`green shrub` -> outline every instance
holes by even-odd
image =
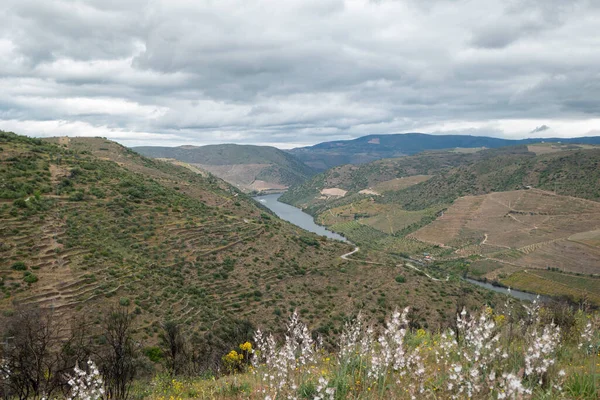
[[[30,284],[32,284],[38,281],[38,277],[32,273],[30,272],[26,272],[25,271],[23,280],[27,283]]]
[[[27,270],[27,267],[24,262],[20,261],[17,262],[16,262],[12,265],[12,269],[16,271],[23,271]]]
[[[395,277],[395,281],[399,283],[404,283],[406,282],[406,278],[404,276],[400,275],[399,275]]]
[[[160,347],[154,346],[152,347],[148,347],[144,349],[144,355],[150,359],[151,361],[156,363],[161,361],[162,360],[164,356]]]
[[[80,191],[77,191],[69,197],[69,201],[83,201],[84,199],[84,193]]]
[[[123,297],[121,299],[120,297],[119,303],[120,305],[125,307],[130,305],[130,301],[129,298]]]

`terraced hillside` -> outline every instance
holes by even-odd
[[[265,146],[224,144],[220,145],[167,147],[135,147],[134,150],[148,157],[168,159],[186,163],[189,167],[207,171],[221,178],[244,191],[255,192],[282,191],[290,186],[299,184],[314,175],[315,171],[292,155],[273,147]]]
[[[594,200],[600,199],[600,187],[597,183],[600,178],[599,158],[600,147],[581,145],[555,145],[549,143],[530,146],[519,146],[485,150],[469,153],[450,151],[426,152],[412,156],[381,160],[361,165],[346,165],[334,168],[318,175],[302,184],[291,188],[279,200],[304,209],[312,215],[320,214],[326,209],[350,202],[366,188],[385,196],[377,196],[378,202],[399,203],[410,209],[421,209],[440,204],[449,204],[460,196],[482,194],[492,191],[513,190],[520,187],[529,186],[555,191],[562,194]],[[347,193],[334,199],[323,195],[322,191],[334,188],[343,189]]]
[[[469,288],[458,282],[442,286],[389,258],[372,256],[376,264],[360,261],[370,256],[363,251],[354,259],[344,260],[339,257],[353,248],[347,244],[326,240],[280,220],[238,190],[212,176],[204,177],[185,168],[146,158],[113,142],[100,138],[57,138],[43,141],[1,132],[0,137],[0,292],[0,317],[11,315],[16,307],[31,306],[54,310],[57,317],[67,318],[80,312],[99,320],[108,307],[116,303],[137,313],[138,333],[150,343],[155,340],[158,323],[168,318],[183,322],[198,333],[220,331],[219,324],[246,321],[277,330],[291,311],[297,308],[311,326],[327,335],[338,331],[347,317],[362,309],[374,320],[382,319],[393,307],[416,304],[414,323],[427,325],[449,323],[457,303],[478,304],[489,294]],[[399,274],[406,278],[401,285],[395,279]],[[421,296],[425,292],[436,293],[431,297]]]
[[[375,162],[370,164],[337,167],[290,191],[281,198],[314,214],[317,221],[366,248],[417,258],[429,263],[431,270],[449,274],[468,273],[477,278],[494,280],[526,290],[535,291],[537,286],[531,283],[537,278],[522,273],[528,269],[560,271],[564,277],[564,285],[553,285],[555,292],[575,300],[589,299],[600,306],[599,295],[568,286],[573,282],[569,274],[587,275],[592,287],[598,280],[588,275],[600,275],[600,202],[600,148],[580,145],[543,144],[479,151],[472,153],[438,152]],[[342,196],[325,196],[335,188],[344,191]]]
[[[292,187],[281,196],[280,200],[306,210],[309,214],[317,215],[324,209],[335,206],[339,203],[348,203],[348,197],[361,194],[360,190],[371,189],[377,193],[397,191],[428,179],[435,174],[459,165],[474,161],[480,157],[478,153],[467,154],[450,151],[427,152],[412,156],[380,160],[371,163],[358,165],[349,164],[333,168],[317,175],[311,179],[299,185]],[[345,192],[344,199],[326,196],[327,191],[332,189],[339,189]]]

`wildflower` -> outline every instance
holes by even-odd
[[[68,376],[68,385],[70,386],[70,390],[68,398],[70,400],[97,400],[103,398],[104,393],[103,382],[98,369],[94,362],[90,360],[87,362],[88,372],[81,369],[76,365],[74,369],[75,377]]]
[[[239,348],[243,351],[250,352],[252,351],[252,347],[251,343],[247,341],[247,342],[244,343],[239,345]]]

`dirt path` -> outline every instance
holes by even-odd
[[[357,246],[354,250],[348,253],[341,255],[340,258],[347,261],[360,262],[365,264],[378,265],[385,265],[382,263],[380,263],[362,260],[347,258],[350,256],[356,253],[361,249]]]
[[[348,253],[341,255],[340,257],[345,260],[348,260],[348,256],[349,256],[358,252],[360,249],[361,248],[357,247],[355,249]]]
[[[349,259],[348,257],[358,252],[361,249],[357,246],[355,249],[348,253],[344,254],[339,257],[344,260],[376,265],[383,265],[385,264],[361,260],[353,259]],[[405,262],[405,265],[412,269],[421,273],[433,281],[440,282],[449,280],[449,274],[445,280],[438,279],[432,276],[411,264]]]
[[[433,281],[440,282],[444,280],[433,277],[424,271],[418,268],[411,264],[407,263],[403,264],[410,268],[423,274]],[[444,281],[448,281],[449,280],[449,276],[447,276],[447,277]]]

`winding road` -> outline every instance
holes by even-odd
[[[357,247],[355,249],[350,252],[347,253],[340,256],[340,258],[345,259],[343,260],[348,260],[348,256],[349,256],[358,252],[360,249],[361,248]],[[352,261],[363,261],[361,260],[349,260]]]
[[[358,252],[361,249],[357,246],[355,249],[350,252],[344,254],[340,256],[340,258],[347,261],[351,261],[377,265],[385,265],[381,263],[367,261],[363,260],[353,259],[349,259],[348,257]],[[422,270],[407,262],[403,264],[410,268],[421,273],[433,281],[439,282],[445,281],[434,277],[430,275],[426,272]],[[448,275],[445,280],[446,281],[450,280]]]

